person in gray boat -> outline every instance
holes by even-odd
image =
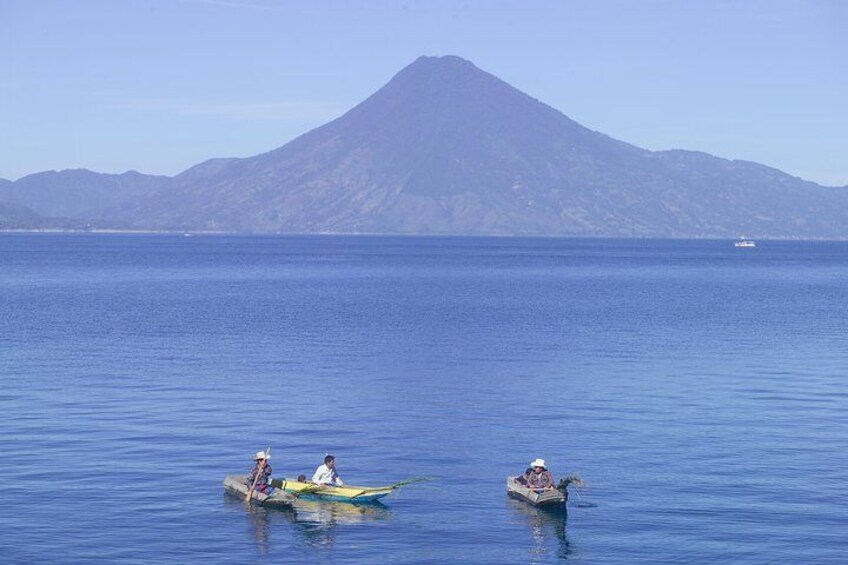
[[[525,486],[529,486],[529,480],[534,470],[529,466],[525,471],[523,475],[517,476],[516,479],[519,483]]]
[[[258,451],[254,458],[254,465],[247,477],[247,486],[253,485],[255,479],[255,490],[269,496],[273,494],[276,489],[271,486],[271,479],[272,469],[268,462],[271,456],[263,451]]]
[[[312,483],[320,485],[343,486],[344,482],[339,476],[335,468],[335,458],[333,455],[327,454],[324,459],[324,464],[317,468],[312,478]]]
[[[528,486],[535,490],[540,490],[556,488],[554,476],[547,470],[544,459],[537,458],[532,462],[530,463],[531,473],[526,478]]]

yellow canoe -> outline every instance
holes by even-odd
[[[288,479],[274,479],[271,484],[275,487],[297,496],[311,496],[322,499],[349,502],[372,502],[384,497],[404,485],[428,479],[412,479],[386,486],[371,487],[348,485],[340,486],[320,485]]]

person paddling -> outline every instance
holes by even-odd
[[[547,470],[544,459],[538,458],[529,464],[532,470],[527,479],[529,487],[536,490],[545,489],[550,489],[555,488],[555,483],[553,475]]]
[[[248,475],[246,481],[248,485],[253,485],[255,480],[255,485],[254,490],[269,496],[273,494],[275,490],[271,485],[271,479],[272,469],[268,462],[271,456],[264,451],[258,451],[254,458],[255,464]]]
[[[317,468],[312,478],[312,483],[319,485],[340,486],[344,485],[335,468],[335,457],[329,454],[324,457],[324,464]]]

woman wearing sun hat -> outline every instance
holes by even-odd
[[[272,469],[268,462],[271,459],[270,454],[263,451],[258,451],[254,458],[255,464],[253,468],[250,472],[247,478],[247,485],[255,484],[254,490],[270,496],[276,490],[270,485]]]
[[[546,489],[555,488],[555,483],[553,475],[547,470],[544,459],[537,458],[529,464],[532,471],[527,479],[530,488],[537,489]]]

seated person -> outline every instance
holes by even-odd
[[[305,475],[303,474],[299,474],[296,480],[296,481],[302,483],[306,483],[307,481],[307,479]]]
[[[553,475],[546,469],[544,460],[538,458],[530,464],[532,471],[530,475],[527,479],[529,487],[535,490],[542,490],[556,488],[555,481]]]
[[[254,460],[255,464],[248,475],[246,481],[248,488],[255,483],[254,490],[260,492],[269,496],[273,494],[275,490],[271,485],[271,477],[272,469],[268,462],[271,456],[262,451],[256,453]]]
[[[527,486],[529,485],[529,479],[533,471],[529,466],[525,471],[523,475],[516,477],[516,481],[520,484]]]
[[[312,483],[320,485],[341,486],[345,485],[335,469],[335,460],[334,456],[328,454],[324,459],[324,464],[317,468],[312,478]]]

